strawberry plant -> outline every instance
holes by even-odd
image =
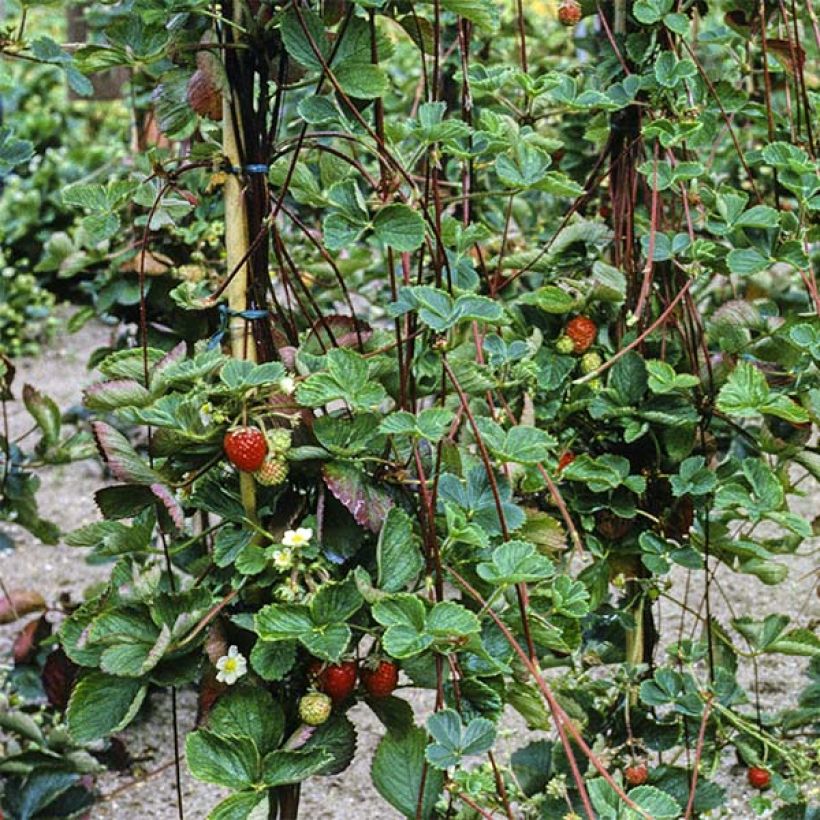
[[[54,400],[30,384],[22,386],[21,397],[34,426],[23,436],[13,440],[9,432],[7,403],[15,398],[15,380],[16,370],[11,360],[0,354],[0,408],[4,425],[0,431],[0,522],[8,522],[20,526],[48,545],[57,543],[60,531],[56,524],[43,518],[38,512],[37,493],[40,483],[37,470],[49,464],[61,464],[90,457],[94,450],[93,442],[87,430],[79,429],[68,433],[64,430],[62,414]],[[0,550],[6,550],[13,546],[12,538],[0,526]],[[24,449],[33,439],[33,434],[40,434],[30,449]]]
[[[54,627],[50,619],[56,613],[52,610],[28,621],[14,638],[10,661],[0,673],[0,734],[3,740],[0,762],[3,784],[0,794],[0,812],[4,817],[43,820],[48,817],[76,818],[85,817],[97,797],[95,777],[104,770],[103,760],[114,759],[116,743],[95,744],[93,748],[77,742],[71,737],[65,722],[65,710],[75,669],[55,643]],[[0,624],[8,624],[47,607],[43,598],[33,591],[16,591],[0,601]]]
[[[154,686],[199,688],[202,724],[183,741],[186,763],[195,778],[232,790],[210,817],[297,817],[301,783],[346,769],[356,752],[356,729],[346,712],[363,700],[385,727],[372,761],[373,784],[403,817],[703,817],[726,802],[717,771],[730,754],[772,781],[752,805],[784,817],[810,817],[817,700],[803,694],[797,708],[771,709],[755,683],[762,658],[817,658],[820,642],[812,630],[777,612],[739,612],[731,602],[734,576],[777,588],[814,528],[793,503],[820,474],[812,433],[818,412],[818,357],[816,96],[807,58],[820,50],[813,11],[783,4],[563,3],[559,26],[522,2],[223,2],[137,0],[119,5],[101,43],[67,51],[51,40],[47,54],[77,72],[120,64],[150,85],[178,147],[153,151],[152,166],[116,183],[82,185],[68,193],[101,243],[117,235],[132,200],[139,343],[97,359],[103,379],[85,392],[97,447],[115,482],[95,494],[103,518],[70,534],[66,542],[112,562],[111,578],[60,626],[62,650],[80,669],[67,710],[68,729],[83,744],[127,727]],[[204,221],[224,237],[224,252],[202,276],[179,276],[154,314],[148,293],[154,242],[202,235]],[[550,731],[502,758],[498,738],[515,713],[532,730]],[[41,60],[46,46],[27,40],[23,29],[6,50]],[[424,721],[404,696],[405,687],[423,691],[430,714]]]

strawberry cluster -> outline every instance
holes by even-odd
[[[240,471],[254,473],[257,480],[262,486],[275,486],[283,483],[288,476],[288,465],[286,455],[291,446],[291,432],[286,429],[276,429],[266,434],[256,426],[241,426],[228,431],[223,439],[223,448],[228,461]]]
[[[308,667],[308,676],[317,693],[327,698],[330,705],[337,706],[345,702],[354,692],[358,678],[368,697],[379,699],[387,697],[397,688],[399,669],[393,661],[383,658],[372,657],[360,665],[354,660],[345,660],[337,664],[325,663],[317,659],[312,660]]]

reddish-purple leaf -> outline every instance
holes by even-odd
[[[32,612],[46,610],[46,601],[41,594],[32,590],[13,590],[9,592],[9,597],[0,597],[0,624],[12,623],[22,617]]]
[[[767,49],[777,57],[783,67],[789,75],[794,75],[796,69],[802,72],[804,68],[806,53],[802,46],[787,39],[775,39],[769,38],[767,41]]]
[[[207,632],[207,636],[204,645],[205,654],[210,661],[215,666],[220,657],[227,655],[228,651],[228,643],[224,624],[221,618],[216,618],[211,624]]]
[[[227,690],[228,686],[216,680],[216,673],[213,668],[209,667],[201,680],[197,700],[197,708],[196,725],[199,726],[205,721],[218,698]]]
[[[47,656],[41,676],[44,690],[50,705],[61,711],[66,709],[70,696],[73,684],[78,668],[65,654],[61,648],[57,648]]]
[[[150,375],[152,379],[160,376],[170,365],[182,360],[185,356],[186,352],[186,346],[185,342],[180,342],[157,362]]]
[[[46,619],[44,615],[27,623],[13,641],[12,653],[15,665],[29,664],[33,661],[42,641],[51,635],[52,629],[51,625]]]
[[[182,509],[176,498],[169,488],[162,484],[157,483],[150,485],[151,492],[155,495],[170,519],[177,530],[182,530],[184,526],[184,514]]]
[[[288,370],[293,371],[297,369],[296,356],[298,348],[288,345],[279,348],[277,352],[283,364]]]
[[[120,407],[131,406],[141,407],[147,405],[151,398],[151,394],[139,382],[129,379],[119,379],[100,382],[90,386],[84,392],[84,403],[88,408],[99,411],[106,411],[115,409]]]
[[[134,762],[127,748],[125,742],[119,737],[115,736],[111,737],[107,747],[101,751],[93,753],[95,758],[105,766],[109,770],[121,772],[125,772],[130,770]]]
[[[144,484],[151,485],[161,480],[159,475],[144,463],[124,435],[110,425],[104,422],[98,421],[92,424],[92,430],[96,444],[101,456],[114,476],[119,480],[127,483]]]
[[[379,532],[389,509],[394,505],[393,499],[382,489],[371,482],[369,476],[353,465],[338,461],[325,464],[323,468],[323,477],[326,485],[331,492],[352,514],[357,523],[375,533]]]

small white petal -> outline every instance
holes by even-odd
[[[222,682],[228,685],[232,685],[243,675],[247,673],[247,662],[240,652],[237,646],[230,646],[228,653],[217,660],[215,665],[218,671],[216,677],[217,681]]]

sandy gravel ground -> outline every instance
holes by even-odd
[[[133,773],[109,773],[100,778],[99,787],[105,798],[92,810],[92,820],[174,820],[176,816],[170,695],[153,695],[147,714],[123,735],[136,764]],[[365,706],[358,705],[349,713],[359,731],[359,753],[351,767],[341,775],[309,781],[303,790],[301,816],[314,820],[389,820],[400,816],[380,798],[369,780],[370,759],[382,732],[381,725]],[[767,587],[751,576],[736,575],[723,566],[717,577],[732,606],[717,592],[712,613],[725,623],[735,614],[751,614],[758,618],[775,611],[791,614],[794,625],[816,628],[820,614],[815,587],[817,579],[816,561],[806,543],[798,556],[785,558],[791,568],[788,580],[777,588]],[[79,598],[87,586],[106,577],[107,567],[85,564],[81,549],[43,546],[25,532],[10,528],[18,543],[17,549],[0,557],[0,576],[9,589],[33,587],[53,601],[62,591]],[[82,388],[95,379],[85,366],[89,352],[110,341],[111,329],[93,322],[75,336],[59,336],[42,356],[18,362],[16,395],[27,381],[50,393],[62,409],[80,402]],[[39,497],[42,515],[54,519],[65,532],[97,518],[91,494],[104,481],[100,465],[91,461],[44,470]],[[759,666],[760,691],[763,709],[780,709],[792,702],[805,684],[805,659],[773,655],[764,657]],[[747,803],[750,792],[740,769],[727,759],[718,778],[728,787],[729,797],[722,816],[732,818],[755,817]],[[187,777],[183,766],[182,789],[186,818],[202,820],[223,793]],[[195,698],[191,691],[179,693],[179,719],[182,733],[194,726]],[[672,604],[662,604],[662,646],[676,637],[678,618]],[[31,426],[19,403],[9,406],[12,434],[19,434]],[[421,714],[432,706],[430,692],[413,691],[406,693]],[[511,715],[504,728],[506,736],[517,743],[524,725],[516,715]],[[817,488],[810,488],[807,497],[798,501],[798,511],[810,514],[816,512]],[[11,628],[0,628],[0,658],[7,651],[14,633]],[[672,595],[683,597],[685,574],[676,574]],[[700,591],[692,583],[691,601],[700,601]],[[751,667],[743,672],[751,677]]]

